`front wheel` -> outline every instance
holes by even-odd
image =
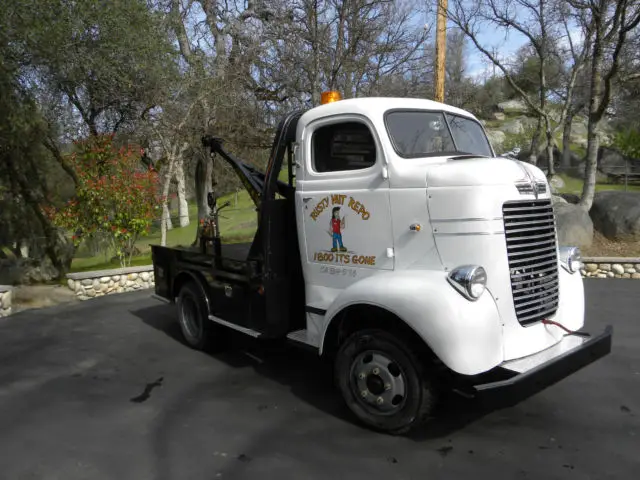
[[[422,424],[433,410],[435,403],[435,392],[417,355],[405,344],[396,337],[382,330],[363,330],[352,334],[342,345],[337,354],[335,362],[335,374],[339,389],[347,405],[360,421],[373,429],[392,434],[404,434]]]

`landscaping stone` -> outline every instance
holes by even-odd
[[[640,279],[640,263],[636,263],[638,259],[634,258],[608,257],[583,257],[583,270],[582,276],[586,278],[627,278]]]
[[[5,317],[9,316],[12,312],[13,288],[9,286],[0,286],[0,317]]]
[[[624,268],[619,264],[613,264],[611,268],[613,273],[618,275],[622,275],[624,272]]]
[[[76,273],[67,275],[68,279],[67,285],[73,291],[79,299],[84,300],[111,294],[154,288],[155,285],[152,265],[142,267],[131,267],[122,269],[106,270],[101,271]]]

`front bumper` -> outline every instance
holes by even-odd
[[[613,326],[607,326],[600,335],[593,337],[587,334],[580,333],[567,335],[556,345],[539,353],[520,359],[505,362],[491,372],[495,380],[485,383],[479,383],[467,386],[465,393],[493,406],[511,406],[541,391],[610,353],[613,330]]]

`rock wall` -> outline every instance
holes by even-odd
[[[10,315],[12,310],[12,287],[8,286],[0,286],[0,317],[6,317]]]
[[[592,278],[617,278],[640,279],[640,258],[583,258],[583,268],[581,271],[583,277]]]
[[[67,274],[68,286],[74,292],[80,300],[85,300],[110,294],[129,292],[144,289],[150,289],[155,287],[153,266],[144,266],[142,267],[134,267],[110,270]]]

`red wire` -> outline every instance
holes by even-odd
[[[546,325],[553,325],[558,327],[570,334],[575,334],[576,332],[570,330],[564,326],[559,323],[552,320],[544,319],[543,318],[542,323]]]

